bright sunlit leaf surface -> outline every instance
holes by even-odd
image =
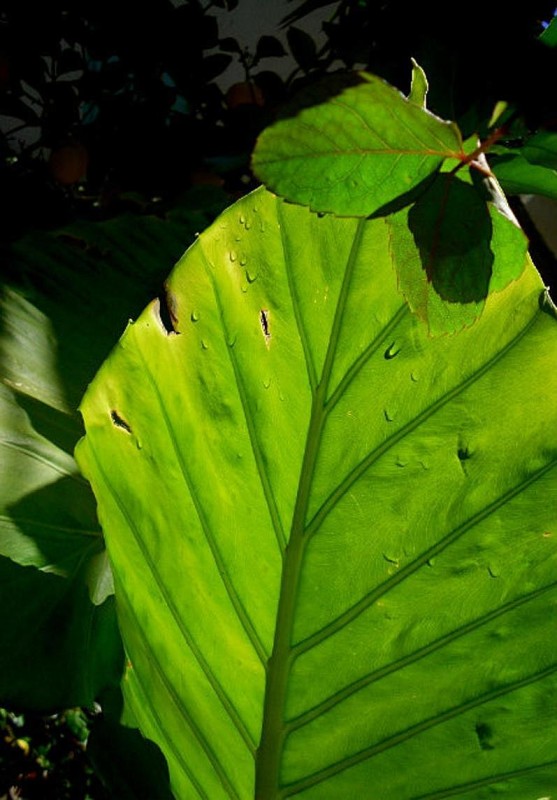
[[[119,619],[129,659],[123,687],[127,705],[142,729],[166,754],[176,798],[419,800],[456,796],[476,800],[496,794],[515,799],[549,797],[554,787],[556,740],[554,721],[556,646],[554,634],[557,432],[556,320],[537,273],[531,266],[504,290],[489,297],[478,323],[456,336],[432,339],[398,293],[387,222],[321,217],[260,189],[226,211],[191,247],[168,281],[175,331],[162,324],[156,301],[128,329],[87,392],[82,407],[87,433],[77,449],[78,461],[93,486],[114,572]]]
[[[446,158],[463,158],[461,135],[456,125],[439,118],[420,106],[425,100],[425,74],[420,73],[421,89],[414,80],[413,91],[416,102],[405,98],[399,91],[376,76],[361,72],[361,82],[320,104],[305,108],[296,115],[279,121],[265,130],[259,137],[252,161],[254,172],[270,189],[292,201],[307,205],[313,210],[351,216],[367,216],[414,189],[437,170]]]

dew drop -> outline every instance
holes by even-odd
[[[271,379],[269,378],[267,378],[263,380],[263,386],[266,388],[264,389],[269,389],[271,384]]]
[[[242,213],[239,217],[239,223],[242,225],[244,225],[246,220],[245,221],[245,217]]]
[[[410,377],[412,381],[412,382],[416,383],[419,380],[417,375],[413,372],[411,372]]]
[[[384,417],[387,422],[393,422],[394,419],[385,408],[384,411]]]
[[[245,266],[247,262],[247,260],[245,256],[242,256],[239,260],[240,267],[241,266]]]
[[[235,346],[236,340],[236,334],[232,335],[234,336],[229,336],[227,340],[228,346],[232,348],[233,347]]]
[[[190,317],[191,321],[195,323],[195,322],[199,321],[199,315],[197,311],[193,310],[191,313]]]
[[[249,230],[251,226],[250,222],[246,220],[245,225],[245,229],[248,230]]]
[[[247,284],[243,284],[242,283],[241,288],[242,293],[247,293],[248,287],[248,285]]]
[[[230,251],[229,254],[229,259],[231,262],[235,262],[237,257],[235,252],[234,251]]]
[[[398,558],[392,556],[384,553],[383,558],[388,562],[393,564],[397,567],[399,567],[400,563]]]
[[[248,281],[249,284],[254,283],[257,279],[257,273],[253,271],[248,268],[246,271],[246,277]]]
[[[202,338],[201,342],[201,346],[203,350],[207,350],[208,349],[208,345]]]

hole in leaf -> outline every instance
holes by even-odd
[[[176,302],[173,294],[165,289],[160,294],[158,298],[158,315],[161,325],[168,336],[172,333],[178,334],[177,328],[178,320],[176,314]]]
[[[395,344],[394,342],[385,350],[384,355],[385,360],[389,360],[395,357],[400,352],[400,348],[397,349]]]
[[[267,346],[271,337],[269,322],[270,312],[265,309],[261,309],[260,314],[260,322],[262,330]]]
[[[110,415],[114,426],[119,428],[125,431],[130,434],[133,432],[130,426],[116,410],[111,410]]]
[[[477,736],[480,747],[483,750],[491,750],[495,748],[491,741],[492,735],[492,730],[490,726],[485,723],[477,723],[475,727],[476,736]]]

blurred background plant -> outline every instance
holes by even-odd
[[[35,5],[27,0],[6,0],[0,20],[0,71],[1,113],[0,162],[4,225],[10,236],[36,225],[59,224],[80,215],[114,215],[131,202],[146,206],[158,198],[171,198],[194,183],[223,183],[234,194],[252,187],[248,158],[258,133],[296,92],[334,70],[367,68],[407,92],[413,56],[431,77],[429,104],[435,113],[457,121],[465,134],[483,133],[498,101],[505,101],[512,109],[514,125],[507,138],[515,150],[534,130],[556,126],[555,99],[548,84],[555,72],[554,32],[543,41],[538,37],[553,16],[553,3],[537,0],[510,12],[488,3],[472,21],[442,14],[434,3],[407,4],[398,0],[293,0],[279,4],[265,0],[147,0],[139,5],[128,0],[79,0]]]

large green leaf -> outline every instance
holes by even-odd
[[[87,432],[77,449],[78,461],[93,486],[115,576],[117,605],[129,663],[123,686],[126,702],[144,733],[164,749],[176,798],[277,798],[398,800],[457,796],[477,800],[498,792],[514,800],[549,796],[554,785],[556,733],[552,720],[556,662],[554,634],[557,429],[556,319],[536,271],[530,265],[519,279],[488,299],[480,321],[457,336],[431,339],[397,292],[386,221],[323,218],[260,189],[230,208],[189,250],[168,281],[176,331],[166,331],[156,301],[128,328],[81,403]]]
[[[465,159],[460,133],[456,125],[438,118],[376,76],[361,72],[359,83],[318,105],[303,109],[297,115],[279,121],[265,130],[259,138],[252,160],[254,172],[270,189],[292,201],[307,205],[313,210],[351,216],[368,216],[415,188],[436,171],[446,158]]]

